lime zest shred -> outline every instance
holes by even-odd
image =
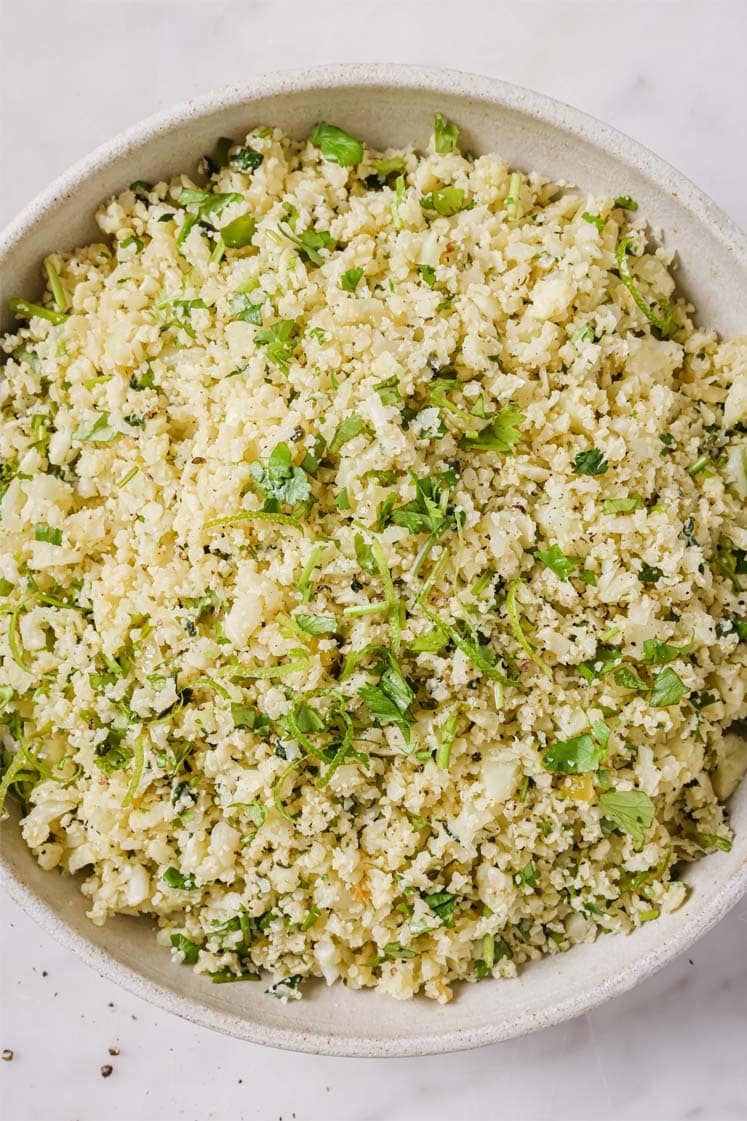
[[[509,623],[513,636],[532,662],[546,674],[551,675],[551,669],[537,652],[534,646],[530,643],[523,630],[519,608],[517,601],[517,595],[519,588],[525,584],[521,579],[516,579],[510,584],[506,598],[506,610]]]
[[[672,308],[668,301],[662,301],[662,314],[658,315],[641,293],[631,273],[627,258],[630,252],[634,255],[632,242],[628,239],[623,239],[617,244],[616,257],[620,278],[632,297],[636,305],[650,323],[659,330],[664,338],[669,338],[676,328],[672,316]]]
[[[129,785],[122,803],[123,808],[131,805],[136,794],[142,777],[144,766],[144,747],[142,737],[137,736],[133,744],[133,769]]]

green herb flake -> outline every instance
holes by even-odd
[[[250,173],[257,169],[262,163],[264,158],[263,154],[250,146],[241,146],[230,158],[230,162],[241,171]]]
[[[232,702],[230,707],[232,720],[235,728],[260,733],[269,729],[269,718],[251,706],[241,702]]]
[[[170,939],[172,947],[176,950],[183,964],[194,965],[198,960],[200,947],[183,934],[172,934]]]
[[[249,293],[243,292],[238,292],[229,299],[229,310],[234,319],[242,321],[261,327],[263,323],[261,304],[260,302],[253,302]]]
[[[674,670],[667,666],[655,676],[648,703],[653,707],[667,707],[675,705],[688,693],[688,688]]]
[[[615,198],[614,205],[619,208],[634,212],[638,210],[638,203],[632,198],[626,195],[622,195]]]
[[[337,454],[345,444],[363,432],[366,428],[366,422],[357,414],[351,414],[342,421],[338,426],[329,445],[329,450],[331,454]]]
[[[594,448],[579,453],[575,456],[574,467],[574,473],[578,475],[594,476],[598,476],[607,472],[609,465],[602,452],[598,448]]]
[[[643,792],[635,790],[631,791],[610,790],[602,793],[599,798],[599,807],[604,817],[608,820],[619,830],[630,835],[636,846],[641,846],[645,839],[645,832],[654,823],[655,807],[650,798]]]
[[[641,582],[645,584],[656,584],[664,575],[663,570],[656,566],[652,566],[644,562],[639,570],[638,577]]]
[[[257,346],[264,347],[269,361],[287,375],[290,368],[290,360],[296,348],[299,334],[299,328],[295,320],[281,320],[276,323],[256,333],[254,340]]]
[[[212,193],[190,188],[183,188],[178,198],[179,204],[184,207],[191,206],[196,207],[198,220],[213,223],[228,206],[234,204],[241,203],[245,200],[242,195],[235,192],[225,193]]]
[[[567,582],[572,573],[578,568],[578,561],[565,555],[557,544],[552,544],[547,551],[537,550],[535,556],[556,574],[562,582]]]
[[[275,982],[265,991],[266,995],[270,995],[284,1002],[291,1000],[300,1000],[302,997],[300,986],[303,979],[302,975],[296,974]]]
[[[469,207],[473,204],[465,203],[465,193],[463,189],[451,186],[437,189],[420,199],[420,205],[425,210],[432,210],[440,215],[448,217],[452,216]]]
[[[605,221],[601,216],[584,211],[581,216],[583,220],[590,224],[593,224],[600,233],[604,229]]]
[[[337,126],[322,121],[315,126],[309,138],[310,143],[319,149],[325,159],[344,167],[350,167],[358,164],[362,161],[364,152],[363,146],[359,141]]]
[[[256,220],[253,215],[248,214],[240,216],[220,229],[220,235],[225,246],[229,248],[243,248],[251,243],[256,231]]]
[[[604,753],[605,745],[596,743],[594,737],[588,732],[565,741],[556,742],[543,754],[542,761],[543,766],[548,772],[576,775],[597,771]]]
[[[319,250],[334,248],[336,243],[327,231],[307,230],[297,235],[290,227],[284,229],[282,224],[278,227],[281,234],[295,245],[302,259],[316,266],[322,265],[325,259],[321,254]]]
[[[455,910],[457,899],[456,895],[447,891],[443,891],[423,895],[423,900],[428,906],[441,920],[444,926],[448,928],[453,928],[455,917]]]
[[[90,420],[81,422],[72,434],[72,439],[80,442],[103,443],[110,443],[121,434],[110,422],[109,412],[99,414],[95,414]]]
[[[486,450],[498,452],[509,456],[513,455],[513,448],[521,438],[521,427],[527,419],[517,406],[511,403],[475,435],[464,436],[460,441],[460,447],[469,450]]]
[[[349,269],[343,274],[340,283],[342,290],[351,293],[355,292],[359,283],[363,276],[364,272],[363,268],[358,267]]]
[[[687,654],[690,649],[689,645],[679,647],[671,645],[657,637],[653,637],[643,641],[643,661],[648,664],[655,665],[665,665]]]
[[[437,281],[435,269],[431,266],[426,264],[417,264],[417,270],[427,285],[432,289],[435,287]]]
[[[513,879],[515,884],[520,887],[528,887],[535,891],[538,886],[537,871],[531,858],[521,869],[514,873]]]
[[[302,613],[298,613],[293,616],[296,623],[301,630],[310,635],[316,635],[333,634],[337,632],[338,626],[336,618],[331,615],[311,615]]]
[[[294,505],[305,502],[311,494],[310,486],[306,473],[302,468],[292,466],[290,447],[282,441],[273,450],[265,467],[257,462],[251,464],[250,473],[258,489],[268,498]]]
[[[371,546],[365,539],[362,534],[358,533],[354,536],[354,545],[355,555],[358,563],[363,570],[370,574],[375,574],[377,570],[377,566]]]
[[[196,889],[196,879],[193,873],[184,874],[174,867],[169,867],[162,875],[162,881],[172,888],[178,890],[190,891]]]
[[[45,524],[37,524],[35,527],[34,536],[36,541],[43,542],[56,546],[61,546],[63,539],[62,531],[58,528],[49,526]]]

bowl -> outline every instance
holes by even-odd
[[[730,220],[680,174],[638,144],[574,109],[506,83],[451,71],[378,65],[329,67],[259,78],[180,105],[130,129],[73,167],[25,209],[0,238],[0,301],[5,310],[9,295],[35,296],[43,257],[51,251],[71,249],[95,237],[94,212],[100,202],[137,179],[153,181],[193,167],[220,135],[241,137],[257,123],[272,123],[301,139],[319,119],[331,120],[377,147],[427,143],[436,110],[459,123],[466,146],[475,151],[497,151],[518,168],[531,169],[595,192],[636,197],[643,215],[680,252],[679,287],[695,302],[700,319],[726,335],[744,330],[747,301],[747,240]],[[118,917],[97,928],[85,917],[86,901],[70,878],[41,870],[20,837],[16,815],[2,823],[2,879],[9,894],[48,931],[109,979],[189,1020],[254,1042],[301,1051],[356,1056],[391,1056],[453,1051],[514,1037],[571,1018],[632,987],[686,949],[726,913],[747,889],[747,782],[732,798],[731,812],[736,838],[731,852],[708,856],[686,869],[689,897],[679,910],[626,936],[611,936],[526,966],[518,979],[460,986],[453,1002],[445,1007],[420,998],[404,1003],[373,993],[315,986],[306,1000],[285,1005],[264,996],[264,985],[214,986],[178,965],[155,943],[152,925],[144,918]]]

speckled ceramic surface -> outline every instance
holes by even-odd
[[[136,179],[152,180],[191,168],[219,135],[240,135],[256,124],[272,123],[301,138],[319,118],[331,120],[375,145],[426,144],[436,110],[459,122],[466,144],[475,151],[496,150],[516,167],[535,170],[593,191],[634,195],[649,223],[666,231],[666,241],[679,249],[680,285],[698,307],[700,319],[727,335],[747,330],[747,240],[729,220],[683,177],[633,141],[566,106],[504,83],[454,72],[390,66],[332,67],[265,77],[180,106],[134,128],[78,164],[44,193],[0,236],[0,304],[4,310],[10,294],[37,295],[40,262],[47,252],[78,246],[94,234],[93,212],[103,199]],[[526,967],[517,980],[463,986],[450,1006],[418,1000],[400,1004],[387,997],[316,985],[305,1000],[284,1006],[265,997],[263,985],[213,986],[169,960],[146,920],[118,918],[100,929],[85,919],[85,901],[69,878],[41,871],[20,839],[14,817],[1,824],[1,871],[6,890],[43,926],[78,952],[93,967],[133,991],[186,1018],[245,1039],[289,1049],[347,1055],[405,1055],[470,1048],[518,1035],[573,1017],[642,980],[686,948],[720,918],[747,890],[747,784],[743,784],[731,804],[736,840],[731,852],[709,856],[687,870],[690,897],[680,910],[625,937],[609,937]]]

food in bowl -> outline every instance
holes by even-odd
[[[23,326],[3,339],[1,630],[4,769],[0,792],[23,800],[22,834],[43,867],[81,874],[95,924],[117,913],[154,915],[175,958],[217,983],[272,978],[268,991],[284,1000],[300,997],[306,977],[449,1001],[454,981],[513,976],[524,962],[651,921],[683,904],[680,864],[731,845],[725,802],[747,767],[747,558],[747,337],[726,342],[691,322],[692,308],[675,293],[670,253],[652,244],[633,198],[590,198],[570,186],[513,170],[498,156],[460,153],[458,126],[437,116],[429,151],[376,151],[324,122],[301,144],[270,128],[254,129],[242,143],[220,138],[198,184],[185,174],[160,184],[135,183],[97,214],[105,242],[47,258],[44,302],[12,301]]]

